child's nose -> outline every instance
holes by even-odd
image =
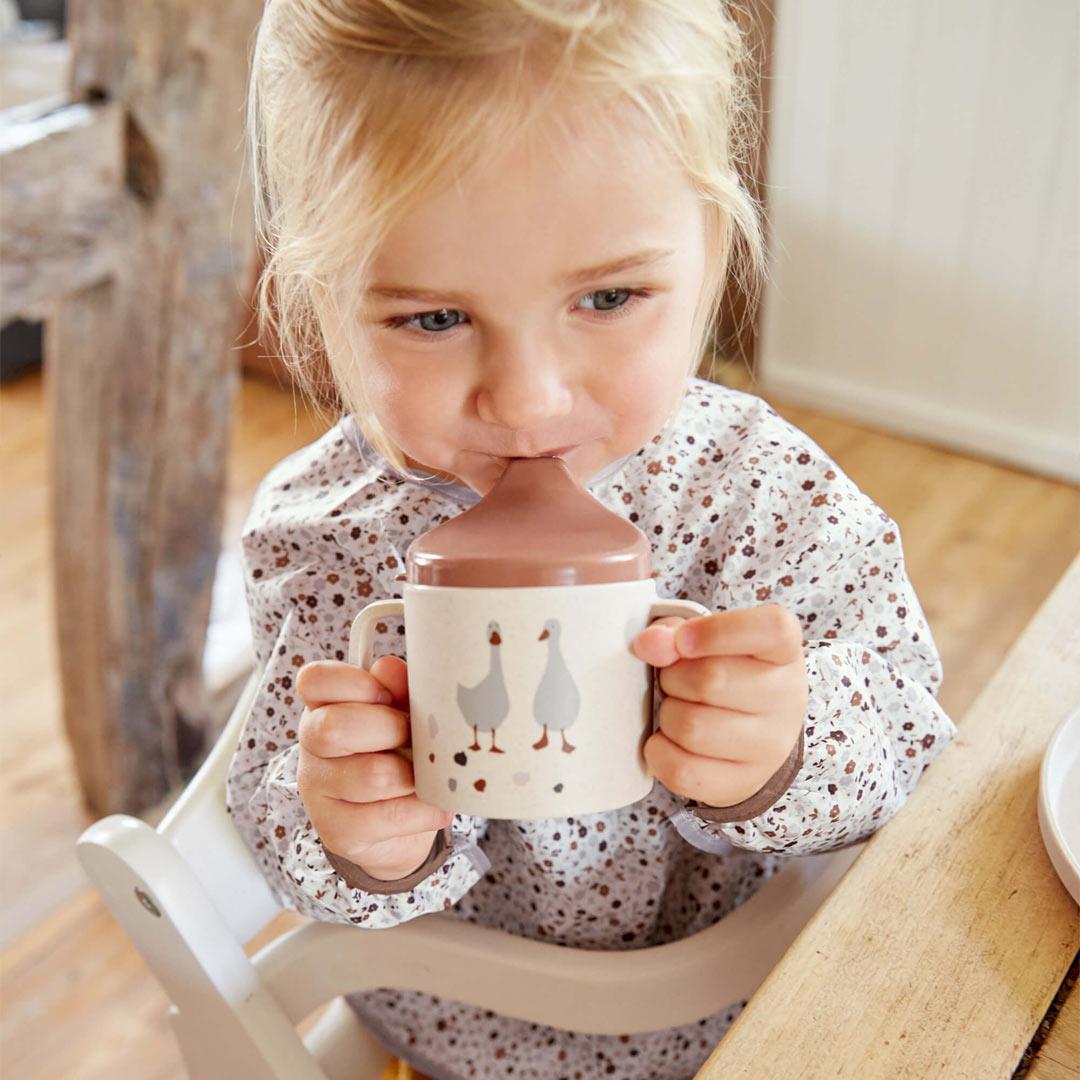
[[[570,413],[573,407],[573,392],[564,373],[554,365],[524,361],[487,372],[478,392],[477,407],[481,420],[506,427],[525,430],[535,427],[545,420]]]

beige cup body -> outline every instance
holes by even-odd
[[[643,799],[653,784],[641,751],[651,724],[650,668],[631,653],[629,642],[646,625],[656,586],[650,581],[583,586],[484,589],[405,586],[405,620],[413,733],[413,760],[419,798],[433,805],[471,815],[499,818],[536,818],[600,812]]]
[[[642,753],[652,725],[652,671],[630,649],[631,640],[658,615],[703,613],[706,609],[689,601],[658,601],[653,579],[567,587],[459,588],[405,584],[403,600],[372,604],[355,620],[351,655],[356,663],[362,654],[357,631],[368,612],[403,608],[409,681],[413,765],[418,797],[431,805],[476,817],[523,819],[588,814],[619,808],[645,798],[653,784]]]

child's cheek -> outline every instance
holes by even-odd
[[[431,365],[375,363],[371,365],[365,385],[371,409],[383,429],[392,441],[409,455],[431,465],[438,466],[445,455],[448,430],[452,428],[461,409],[455,398],[455,389],[446,378],[440,377],[433,357]]]
[[[616,420],[619,441],[626,444],[626,451],[639,448],[649,442],[662,428],[677,405],[682,393],[689,360],[685,350],[680,351],[674,341],[668,349],[665,343],[645,347],[639,342],[633,350],[628,349],[614,369],[619,374],[597,382],[595,392],[603,406]]]

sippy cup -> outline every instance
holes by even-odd
[[[644,798],[653,786],[642,748],[652,729],[652,669],[632,653],[630,641],[655,618],[668,615],[697,616],[708,610],[693,601],[658,599],[645,534],[576,484],[561,458],[513,458],[493,488],[472,507],[416,539],[407,550],[403,598],[372,602],[355,617],[350,635],[350,662],[371,667],[375,623],[392,616],[404,618],[409,689],[412,753],[417,797],[437,808],[486,818],[524,819],[587,814],[619,808]]]

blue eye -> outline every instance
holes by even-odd
[[[444,309],[391,318],[386,324],[391,329],[408,328],[417,336],[431,338],[442,336],[468,321],[466,314],[458,309]],[[611,288],[588,293],[581,299],[593,301],[594,307],[581,309],[592,312],[604,322],[623,316],[652,294],[652,289],[638,289]]]
[[[464,313],[459,310],[446,308],[435,311],[425,312],[410,316],[397,316],[388,320],[386,326],[391,329],[406,328],[417,331],[416,336],[436,337],[444,334],[464,322]]]
[[[593,299],[596,305],[593,309],[599,312],[617,310],[625,306],[632,294],[631,290],[621,289],[606,289],[587,294],[586,299]],[[619,297],[626,298],[620,301]]]
[[[612,288],[592,292],[582,298],[594,300],[594,307],[584,309],[592,311],[603,320],[609,321],[627,315],[653,294],[653,290],[642,288]]]
[[[425,313],[413,317],[424,331],[439,333],[451,329],[460,323],[463,313],[459,311],[446,309],[441,309],[438,311]]]

